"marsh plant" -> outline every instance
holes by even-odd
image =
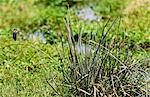
[[[72,96],[87,97],[124,97],[122,96],[131,97],[135,96],[138,97],[145,96],[145,97],[150,95],[149,92],[149,77],[148,72],[149,72],[148,68],[150,60],[150,59],[147,58],[143,59],[138,59],[134,56],[130,50],[130,46],[128,42],[124,40],[128,40],[127,39],[126,37],[112,36],[110,41],[109,33],[110,35],[111,30],[118,21],[121,18],[116,18],[115,20],[111,22],[110,19],[107,21],[103,27],[101,34],[102,34],[100,38],[96,39],[93,37],[98,37],[91,34],[87,35],[83,40],[82,35],[82,31],[79,31],[78,36],[78,41],[75,41],[71,24],[69,18],[65,18],[65,23],[67,31],[67,38],[68,36],[67,47],[63,41],[62,42],[62,49],[58,52],[60,59],[60,63],[59,67],[61,72],[63,76],[63,81],[61,85],[63,87],[62,91],[63,90],[67,88],[69,90],[67,92],[66,90],[64,95]],[[65,50],[69,52],[65,54]],[[57,94],[62,96],[61,94],[57,92]],[[56,92],[57,90],[53,88]],[[67,69],[66,67],[67,64]]]

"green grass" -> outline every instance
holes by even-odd
[[[47,84],[46,79],[51,79],[55,76],[57,76],[56,80],[57,79],[61,81],[60,78],[57,68],[58,63],[56,60],[58,60],[58,58],[53,56],[56,56],[56,50],[51,46],[47,44],[47,45],[42,44],[37,42],[27,41],[14,41],[11,39],[5,38],[1,38],[0,41],[1,46],[0,47],[0,73],[0,95],[3,96],[29,96],[45,96],[55,94],[52,90],[50,86]]]
[[[68,48],[66,38],[67,33],[64,22],[64,18],[67,14],[67,9],[64,5],[59,5],[62,0],[58,0],[55,2],[49,3],[49,0],[42,0],[46,2],[42,2],[41,0],[25,0],[19,1],[17,0],[13,2],[10,0],[4,1],[0,1],[0,60],[0,96],[11,96],[15,97],[26,96],[56,96],[56,97],[64,95],[65,96],[72,95],[72,92],[70,92],[68,87],[63,87],[62,83],[64,79],[62,68],[70,74],[68,67],[68,65],[75,64],[70,62],[67,58],[67,61],[64,56],[69,56]],[[93,9],[97,15],[106,17],[110,15],[111,19],[105,30],[106,32],[111,23],[117,16],[121,17],[120,23],[118,19],[118,21],[112,28],[106,40],[112,45],[117,45],[121,42],[121,47],[122,52],[117,52],[117,46],[115,49],[109,48],[110,51],[113,51],[115,56],[120,57],[121,62],[124,58],[125,48],[129,45],[129,54],[132,54],[134,56],[129,57],[129,67],[133,63],[137,62],[141,59],[147,59],[148,61],[142,62],[137,64],[140,70],[144,70],[149,73],[150,71],[149,65],[150,53],[150,33],[149,24],[150,10],[145,10],[149,4],[148,3],[132,11],[132,13],[124,13],[124,11],[132,1],[128,0],[100,0],[102,1],[97,0],[92,4],[94,5]],[[108,19],[105,19],[100,22],[93,22],[89,24],[85,21],[80,21],[75,15],[76,9],[82,7],[83,4],[79,4],[79,7],[73,6],[70,10],[71,21],[73,33],[71,33],[75,35],[80,33],[80,31],[83,33],[88,33],[87,36],[92,32],[97,34],[95,42],[97,43],[102,36],[102,29]],[[55,36],[57,43],[52,45],[48,44],[43,44],[39,41],[27,40],[22,40],[22,35],[30,34],[36,31],[41,31],[42,34],[48,31],[51,31],[50,38],[47,34],[47,40],[52,40]],[[105,92],[109,92],[111,95],[111,82],[107,79],[109,75],[105,73],[110,72],[111,68],[110,63],[116,62],[113,58],[110,62],[107,60],[112,58],[110,56],[108,57],[106,51],[104,49],[104,55],[99,59],[102,60],[105,56],[106,65],[104,74],[105,74],[104,79],[108,81],[103,85],[107,87]],[[19,29],[19,33],[16,42],[12,38],[12,29],[15,28]],[[62,35],[56,36],[61,33],[64,37],[64,53],[61,48],[60,36]],[[62,64],[58,51],[66,62]],[[131,83],[136,80],[128,78]],[[145,84],[142,77],[141,78],[141,82]],[[71,76],[72,82],[76,82]],[[140,79],[135,72],[134,72],[136,77]],[[147,82],[149,88],[149,79]],[[86,6],[87,1],[83,6]],[[78,68],[85,69],[78,66]],[[85,39],[89,39],[86,36]],[[78,57],[82,57],[79,54]],[[80,93],[76,91],[76,94]],[[94,61],[97,66],[96,61]],[[129,76],[132,78],[134,76]],[[120,55],[116,54],[120,53]],[[80,64],[81,66],[84,64]],[[118,71],[121,69],[117,69]],[[79,83],[81,84],[85,82]],[[140,71],[137,72],[140,73]]]
[[[10,30],[14,28],[18,28],[22,30],[21,31],[25,33],[34,31],[40,29],[44,26],[45,26],[49,29],[58,29],[59,23],[61,24],[62,22],[62,20],[65,15],[66,11],[65,7],[61,6],[63,7],[49,6],[45,7],[44,5],[39,5],[34,3],[36,2],[28,1],[19,1],[21,2],[11,3],[7,3],[5,2],[0,4],[1,5],[0,9],[2,14],[0,16],[1,17],[0,24],[0,29],[2,32],[6,30],[8,34]]]

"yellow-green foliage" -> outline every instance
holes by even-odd
[[[30,41],[23,41],[19,40],[17,41],[13,41],[13,39],[5,38],[6,37],[1,38],[0,36],[0,95],[5,97],[10,96],[20,97],[21,96],[41,96],[54,95],[55,93],[53,92],[51,87],[47,84],[46,79],[48,79],[48,81],[52,80],[55,75],[58,82],[60,82],[61,81],[60,76],[57,69],[58,64],[58,59],[56,55],[57,53],[55,48],[50,45],[46,44],[39,43],[35,41],[34,42]],[[52,81],[51,84],[53,85]]]
[[[58,7],[56,6],[47,6],[47,7],[41,4],[36,4],[36,0],[30,1],[31,0],[24,1],[23,0],[21,1],[12,2],[8,3],[7,1],[3,2],[0,3],[0,13],[1,11],[0,18],[0,31],[2,31],[13,28],[19,28],[24,31],[32,31],[36,29],[36,30],[43,26],[43,25],[47,26],[47,28],[55,29],[59,27],[56,27],[61,24],[64,14],[65,16],[66,10],[63,6]]]
[[[150,15],[150,1],[148,0],[131,0],[133,1],[129,3],[123,11],[124,15],[125,15],[124,18],[125,16],[124,20],[125,24],[124,24],[126,28],[130,31],[134,31],[138,32],[134,35],[138,35],[139,32],[141,35],[141,37],[146,38],[144,39],[150,40],[150,27],[149,29],[150,23],[150,17],[149,19]]]
[[[65,35],[67,34],[65,28],[63,19],[67,13],[67,9],[64,5],[59,5],[62,0],[16,0],[0,0],[0,96],[9,97],[13,96],[16,97],[25,97],[29,96],[33,97],[44,96],[49,96],[53,97],[56,93],[46,81],[46,78],[57,91],[61,94],[66,94],[66,89],[62,86],[57,87],[53,78],[59,83],[61,83],[63,77],[61,75],[59,71],[62,71],[57,67],[61,64],[59,62],[60,57],[58,56],[57,51],[55,47],[59,47],[61,43],[53,44],[54,45],[46,44],[42,44],[40,41],[24,40],[21,39],[24,33],[33,33],[39,29],[43,35],[47,31],[53,32],[56,37],[60,37],[56,34],[58,31]],[[112,19],[118,16],[121,16],[121,23],[117,22],[111,30],[107,40],[110,41],[114,36],[119,38],[115,39],[123,44],[129,43],[129,48],[133,55],[133,59],[137,61],[138,58],[149,58],[150,56],[149,46],[150,36],[150,17],[150,12],[149,3],[145,3],[145,4],[136,8],[131,12],[123,14],[130,4],[132,0],[95,0],[94,4],[92,0],[91,0],[93,4],[93,9],[97,15],[108,16],[112,17]],[[77,11],[76,7],[71,7],[71,19],[73,34],[77,34],[80,30],[84,33],[97,32],[98,34],[96,37],[97,41],[101,35],[102,29],[108,19],[101,20],[101,23],[97,22],[87,23],[76,20],[74,15]],[[12,28],[16,28],[21,29],[18,35],[17,42],[12,39]],[[46,39],[52,40],[54,35],[48,34]],[[68,54],[67,50],[64,52],[60,51],[62,56]],[[67,67],[68,61],[64,65],[64,69],[68,69]],[[147,48],[142,50],[141,49],[141,44]],[[120,40],[120,37],[126,39],[123,41]],[[111,41],[112,45],[116,42]],[[124,47],[120,48],[125,51]],[[105,30],[108,30],[107,26]]]

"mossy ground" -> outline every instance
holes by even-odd
[[[58,65],[59,64],[56,47],[55,49],[56,44],[52,45],[48,44],[43,44],[38,41],[24,40],[20,36],[29,33],[33,33],[38,30],[43,31],[52,31],[55,37],[59,32],[66,33],[64,22],[63,18],[67,15],[67,9],[65,6],[51,5],[46,5],[43,3],[34,3],[38,0],[25,0],[12,2],[8,0],[9,1],[0,1],[0,96],[12,96],[16,97],[25,96],[55,96],[56,93],[54,91],[48,84],[46,81],[46,78],[53,79],[55,75],[57,82],[61,82],[62,77],[59,71]],[[127,8],[132,6],[129,4],[135,1],[134,0],[130,1],[131,0],[100,0],[102,1],[97,0],[95,4],[93,3],[94,7],[94,11],[95,11],[97,15],[109,16],[113,18],[117,16],[121,16],[121,22],[119,30],[114,29],[111,33],[115,32],[119,36],[121,36],[123,31],[128,38],[130,42],[133,47],[132,53],[136,53],[134,55],[135,58],[143,58],[145,57],[150,58],[150,17],[150,3],[145,3],[135,8]],[[12,29],[16,28],[20,30],[17,41],[12,40]],[[101,31],[98,26],[96,30],[94,27],[98,24],[91,23],[90,27],[87,24],[85,27],[85,32],[91,28],[94,31]],[[76,22],[73,22],[73,29],[75,29],[75,32],[78,33],[77,27]],[[75,6],[71,8],[73,13],[77,10]],[[62,92],[61,88],[55,87],[58,91]],[[74,14],[71,15],[74,17]],[[104,22],[107,20],[103,20]],[[103,23],[100,25],[104,25]]]

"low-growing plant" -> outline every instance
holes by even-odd
[[[95,40],[94,36],[92,34],[88,37],[83,39],[82,36],[82,31],[80,32],[79,30],[79,34],[78,41],[75,41],[73,34],[71,25],[70,20],[70,18],[66,18],[65,23],[68,35],[66,36],[68,37],[67,46],[65,46],[63,40],[62,43],[62,49],[58,52],[60,59],[60,70],[63,76],[63,83],[60,85],[63,87],[67,87],[68,89],[67,94],[64,93],[64,95],[72,96],[89,97],[98,97],[111,96],[109,97],[116,96],[114,97],[127,96],[131,97],[134,96],[149,96],[149,87],[148,83],[149,79],[148,69],[150,60],[149,58],[141,59],[136,59],[133,55],[129,48],[129,43],[125,42],[126,37],[119,37],[114,35],[111,40],[108,41],[108,34],[110,33],[111,29],[116,23],[118,19],[118,18],[115,19],[109,27],[108,24],[110,20],[110,19],[107,21],[103,28],[101,37],[99,40]],[[63,53],[65,52],[64,50],[68,51],[68,53]],[[56,94],[60,95],[59,93]],[[67,69],[66,67],[67,64]]]

